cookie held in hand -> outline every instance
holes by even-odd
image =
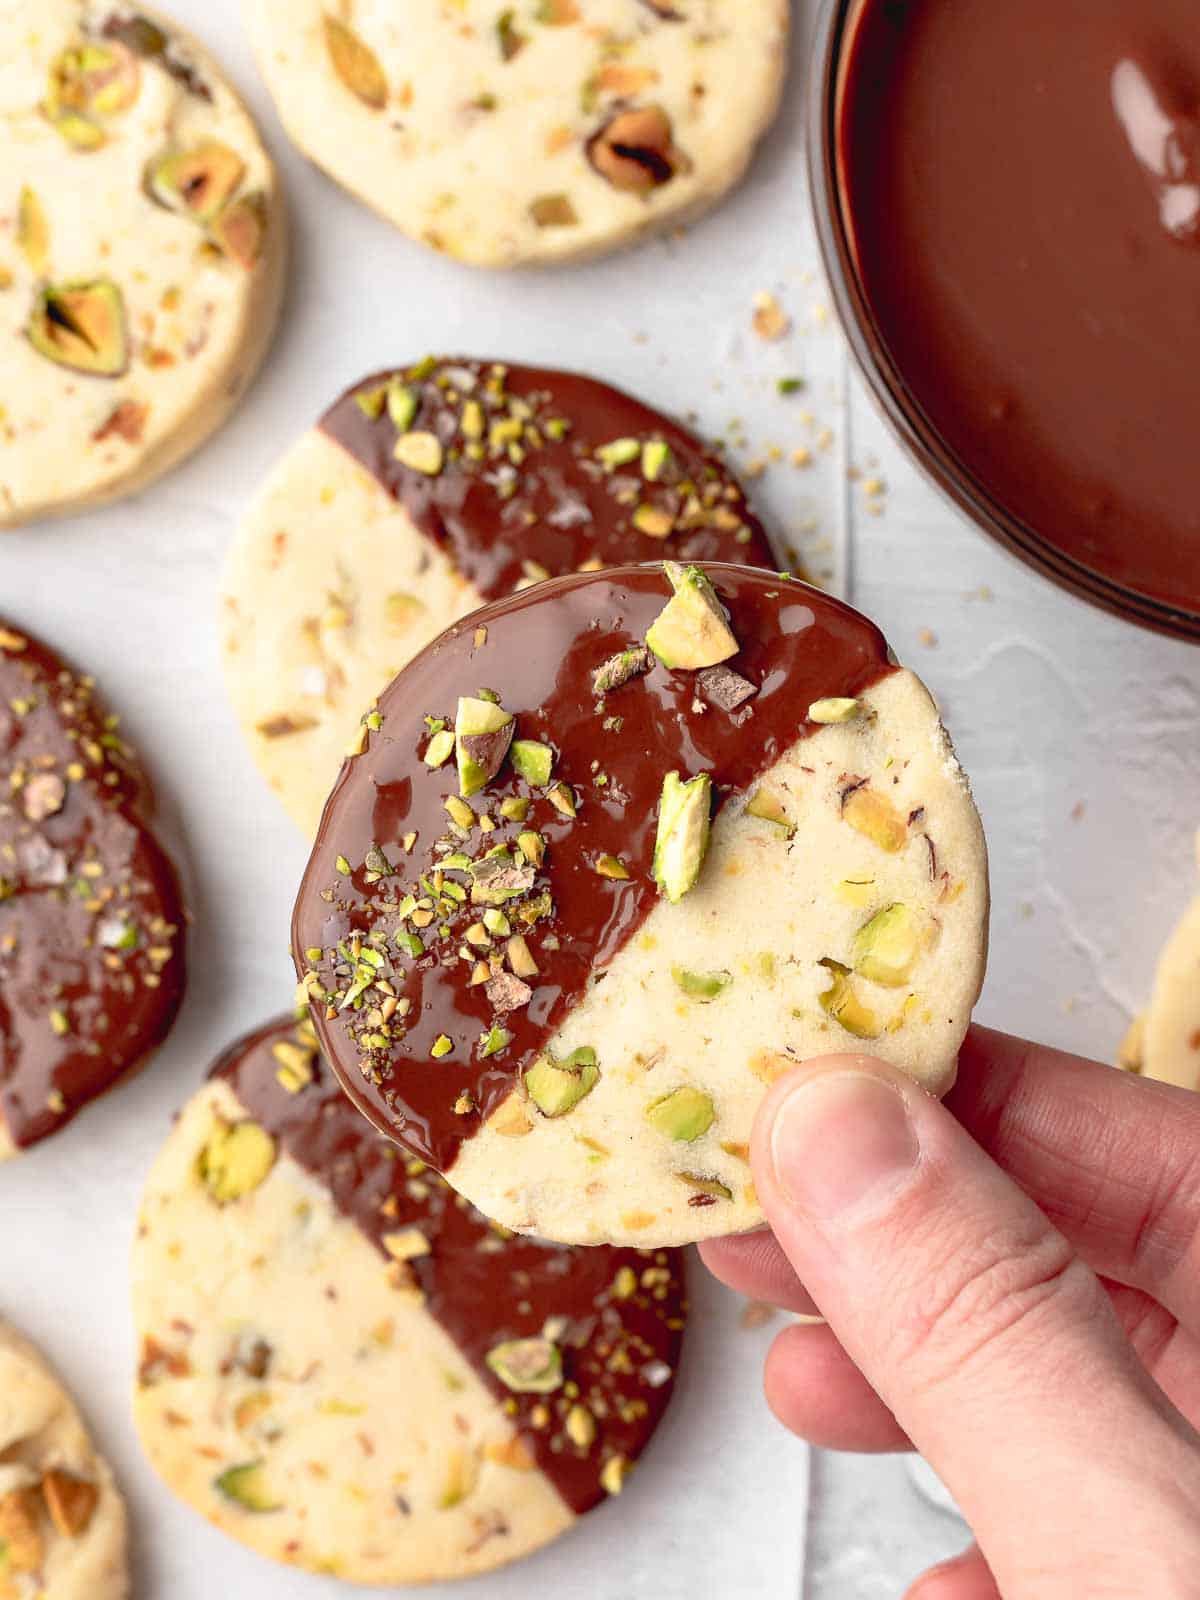
[[[795,1063],[821,1053],[866,1049],[893,1061],[939,1093],[947,1089],[984,970],[988,897],[985,842],[969,789],[927,690],[894,662],[878,629],[843,604],[792,579],[741,567],[667,564],[555,579],[473,614],[427,648],[381,696],[361,754],[348,763],[328,805],[294,913],[294,954],[325,1050],[348,1092],[368,1116],[503,1226],[575,1243],[680,1243],[754,1227],[762,1220],[746,1159],[753,1116],[768,1085]]]

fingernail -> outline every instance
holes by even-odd
[[[775,1180],[789,1200],[815,1218],[832,1221],[880,1204],[912,1175],[920,1154],[919,1142],[903,1097],[886,1082],[860,1071],[825,1072],[807,1081],[801,1079],[776,1112],[770,1143]]]

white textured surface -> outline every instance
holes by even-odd
[[[752,455],[807,444],[815,465],[771,467],[759,498],[781,527],[830,541],[829,561],[941,698],[990,830],[994,881],[993,964],[981,1011],[986,1020],[1082,1050],[1109,1053],[1149,986],[1155,950],[1191,888],[1189,842],[1200,808],[1200,655],[1089,610],[1011,563],[934,496],[887,437],[847,373],[843,342],[827,320],[804,196],[801,79],[794,75],[784,118],[743,190],[684,238],[563,274],[486,278],[438,261],[370,217],[286,150],[252,71],[233,0],[180,0],[174,9],[223,57],[282,157],[296,213],[296,264],[284,332],[260,381],[229,428],[194,461],[141,499],[94,515],[0,538],[0,607],[94,669],[152,760],[167,814],[186,843],[195,920],[190,997],[179,1030],[152,1070],[45,1149],[0,1173],[1,1308],[38,1336],[75,1385],[132,1500],[143,1600],[208,1600],[220,1593],[294,1600],[339,1592],[337,1586],[268,1569],[178,1509],[138,1459],[125,1402],[132,1357],[125,1284],[129,1234],[141,1179],[172,1115],[222,1044],[287,1001],[287,914],[306,851],[243,755],[220,683],[213,609],[220,562],[238,512],[272,463],[342,387],[372,367],[435,348],[585,366],[719,432],[741,417]],[[739,1331],[736,1305],[705,1285],[682,1394],[625,1504],[597,1514],[559,1548],[468,1591],[497,1600],[547,1592],[571,1600],[793,1599],[800,1591],[805,1455],[772,1424],[758,1395],[759,1364],[772,1330]],[[963,1543],[962,1532],[907,1491],[899,1464],[850,1460],[821,1478],[815,1596],[852,1600],[898,1595],[918,1564]],[[749,329],[754,294],[774,289],[797,323],[787,342],[766,346]],[[779,399],[776,377],[806,376],[806,394]],[[869,497],[849,466],[884,479],[888,492]]]

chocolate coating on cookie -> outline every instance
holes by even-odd
[[[320,429],[355,457],[405,509],[424,535],[446,550],[458,570],[489,600],[503,598],[527,581],[636,560],[736,561],[769,568],[776,565],[768,540],[736,480],[717,455],[681,426],[615,388],[577,374],[473,361],[428,359],[411,368],[376,375],[349,391],[324,415]]]
[[[176,872],[144,821],[145,784],[135,758],[119,736],[118,724],[97,699],[92,679],[77,675],[40,642],[0,621],[0,1120],[13,1144],[22,1149],[48,1137],[142,1062],[163,1041],[177,1014],[184,988],[184,915]]]
[[[346,1098],[318,1051],[311,1028],[281,1018],[236,1043],[215,1066],[213,1076],[228,1081],[245,1110],[289,1156],[328,1189],[338,1209],[354,1223],[406,1281],[423,1292],[426,1311],[444,1328],[509,1415],[542,1470],[574,1512],[584,1513],[606,1496],[605,1469],[611,1461],[634,1462],[657,1427],[673,1391],[686,1312],[680,1251],[568,1247],[505,1234],[453,1192],[444,1180],[376,1134]],[[545,1394],[514,1392],[501,1381],[486,1357],[509,1341],[544,1339],[560,1353],[563,1382]],[[386,1241],[404,1237],[416,1229],[429,1250],[397,1262]],[[578,1426],[579,1407],[585,1409],[595,1429]]]
[[[659,567],[628,568],[556,580],[475,613],[422,652],[381,697],[364,753],[346,767],[329,803],[294,913],[294,955],[313,1002],[314,1022],[332,1064],[357,1105],[382,1129],[439,1170],[449,1172],[463,1143],[500,1107],[588,988],[645,921],[660,896],[652,865],[664,776],[710,774],[718,803],[748,789],[797,740],[814,731],[806,710],[819,699],[856,696],[893,670],[885,641],[873,625],[837,600],[793,580],[738,566],[707,568],[740,647],[723,676],[669,669],[642,651],[637,674],[598,694],[596,673],[639,647],[672,593]],[[470,803],[459,799],[454,766],[427,764],[432,726],[453,724],[457,698],[490,690],[515,718],[516,739],[548,744],[555,760],[548,785],[525,780],[510,758]],[[511,936],[524,938],[536,971],[511,969]],[[502,921],[496,922],[479,890],[487,874]],[[522,833],[538,835],[531,861],[519,841]]]

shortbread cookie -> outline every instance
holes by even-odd
[[[710,206],[740,179],[778,104],[787,57],[788,0],[530,0],[512,7],[476,0],[423,6],[413,15],[376,0],[250,0],[248,15],[252,41],[285,125],[305,155],[411,236],[466,263],[491,267],[561,261],[609,251],[656,227],[678,222]]]
[[[1158,964],[1150,1007],[1143,1018],[1139,1018],[1122,1046],[1121,1064],[1152,1078],[1191,1089],[1200,1089],[1200,898],[1196,899],[1186,912],[1162,951]],[[1200,835],[1197,836],[1197,858],[1200,862]]]
[[[35,1349],[5,1324],[0,1322],[0,1600],[125,1600],[130,1592],[127,1565],[125,1507],[107,1463],[98,1456],[69,1395]]]
[[[0,446],[0,528],[111,499],[139,489],[197,447],[225,418],[258,367],[274,326],[283,278],[284,229],[276,177],[253,123],[209,56],[165,18],[115,0],[12,0],[0,8],[0,364],[4,375]]]
[[[228,560],[224,583],[222,652],[230,694],[256,763],[295,820],[311,837],[347,749],[357,747],[363,714],[399,669],[450,622],[537,579],[594,566],[669,557],[774,564],[770,547],[739,486],[717,456],[679,425],[614,388],[574,374],[431,358],[405,370],[375,376],[348,392],[281,462],[250,511]]]
[[[178,1011],[184,987],[184,920],[177,874],[146,822],[149,794],[140,767],[87,677],[79,676],[47,648],[0,618],[0,1161],[57,1132],[84,1107],[142,1064],[166,1035]]]
[[[327,808],[295,910],[294,952],[329,1059],[362,1110],[503,1226],[572,1242],[675,1243],[753,1227],[762,1219],[746,1164],[751,1122],[767,1085],[794,1063],[819,1053],[868,1047],[942,1093],[948,1086],[984,969],[988,896],[985,844],[969,791],[929,695],[915,675],[896,667],[878,630],[846,606],[796,581],[742,567],[664,564],[553,581],[474,614],[429,647],[382,695],[363,753],[347,766]]]
[[[437,1175],[378,1136],[347,1100],[318,1054],[312,1028],[283,1019],[238,1042],[185,1110],[153,1170],[143,1204],[134,1261],[134,1310],[142,1350],[134,1417],[149,1459],[175,1493],[232,1537],[277,1560],[364,1584],[399,1584],[469,1576],[519,1558],[562,1534],[580,1515],[619,1491],[659,1422],[672,1391],[685,1318],[680,1259],[674,1252],[581,1251],[513,1238],[468,1207]]]

